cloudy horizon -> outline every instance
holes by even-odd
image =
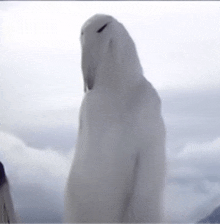
[[[0,160],[4,165],[11,185],[13,201],[22,223],[43,222],[61,222],[63,213],[63,200],[64,188],[74,151],[74,147],[77,135],[79,109],[83,95],[83,83],[80,62],[81,58],[79,38],[81,26],[88,18],[97,13],[109,14],[113,16],[125,26],[135,43],[145,76],[157,90],[162,100],[162,111],[167,131],[168,176],[165,200],[165,210],[166,218],[172,222],[193,222],[198,221],[220,204],[220,177],[219,173],[220,165],[218,159],[220,155],[220,106],[218,102],[220,95],[220,63],[220,33],[219,29],[220,9],[220,2],[67,2],[5,2],[0,2],[0,112]]]

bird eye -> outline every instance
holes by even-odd
[[[105,28],[108,24],[109,23],[106,24],[99,29],[98,28],[97,33],[101,33]]]

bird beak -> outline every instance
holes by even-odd
[[[84,83],[84,92],[85,92],[92,89],[94,85],[95,73],[96,67],[94,65],[92,57],[88,52],[83,49],[82,54],[82,65],[81,63],[82,68]]]

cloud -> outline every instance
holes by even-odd
[[[219,168],[220,166],[219,160],[220,156],[220,138],[218,138],[214,140],[214,141],[206,143],[199,144],[197,143],[191,143],[186,145],[184,149],[178,156],[178,160],[179,160],[185,163],[192,164],[198,168],[200,169],[204,168],[203,172],[210,172],[206,169],[209,168]],[[217,175],[218,174],[220,178],[220,174],[219,172],[215,174]]]
[[[215,208],[220,202],[219,190],[220,188],[220,172],[219,174],[220,166],[219,160],[220,154],[220,137],[212,141],[200,143],[189,143],[179,152],[175,154],[169,151],[168,152],[168,182],[166,192],[166,207],[167,211],[166,214],[171,217],[172,221],[177,222],[194,222],[199,220]]]
[[[0,93],[0,117],[1,129],[8,130],[23,126],[32,130],[40,126],[51,127],[66,125],[72,125],[77,129],[78,116],[78,112],[82,98],[83,90],[82,80],[80,66],[76,66],[74,62],[76,57],[71,54],[65,53],[47,51],[46,53],[32,52],[23,51],[21,52],[13,50],[9,52],[2,50],[1,52],[3,57],[0,57],[1,88]]]
[[[22,140],[8,133],[0,132],[0,139],[1,145],[0,154],[2,161],[5,165],[6,169],[12,188],[14,202],[23,222],[51,222],[60,221],[63,213],[63,197],[64,187],[71,162],[73,151],[64,153],[55,151],[51,148],[41,149],[36,149],[32,147],[28,147]],[[210,142],[188,143],[178,151],[168,150],[168,179],[166,191],[166,217],[173,222],[192,222],[203,218],[204,214],[208,214],[220,201],[219,193],[220,183],[220,175],[218,171],[220,167],[218,160],[220,152],[220,137]]]
[[[48,148],[44,150],[39,150],[26,146],[25,143],[18,138],[8,133],[0,132],[0,137],[1,147],[0,154],[2,161],[5,165],[9,180],[11,184],[15,206],[23,222],[61,222],[63,211],[63,193],[66,180],[72,159],[73,151],[69,153],[63,154]],[[168,177],[165,200],[166,204],[166,215],[169,220],[173,222],[193,222],[198,220],[215,208],[220,201],[219,193],[220,183],[220,175],[218,171],[220,167],[218,160],[220,152],[220,137],[210,142],[198,143],[188,143],[180,152],[175,154],[168,150]]]
[[[219,89],[214,88],[206,91],[200,90],[194,90],[188,91],[184,90],[174,91],[173,90],[161,91],[159,92],[162,100],[162,109],[163,115],[167,129],[167,147],[175,153],[180,151],[184,147],[186,143],[195,142],[199,143],[208,142],[212,141],[220,136],[220,131],[219,127],[220,125],[220,104],[217,102],[220,97],[220,93]]]
[[[23,140],[27,146],[35,148],[42,149],[50,147],[58,151],[62,152],[66,152],[73,148],[75,144],[78,126],[79,108],[71,108],[56,110],[31,110],[27,111],[11,110],[5,115],[1,121],[1,130],[12,134]]]
[[[1,44],[0,59],[1,86],[0,97],[0,117],[1,129],[9,132],[0,132],[0,155],[11,183],[16,206],[19,210],[24,221],[31,222],[53,222],[61,220],[62,212],[63,188],[71,161],[69,153],[74,144],[78,122],[78,111],[83,93],[82,76],[80,66],[80,51],[79,34],[81,25],[91,16],[97,12],[111,14],[124,24],[130,33],[136,44],[145,75],[157,89],[166,90],[161,92],[163,113],[167,129],[167,143],[169,154],[169,176],[167,190],[167,213],[174,222],[185,222],[195,220],[218,203],[219,176],[218,171],[219,146],[220,106],[218,102],[220,97],[219,84],[219,54],[219,8],[216,2],[203,2],[199,4],[195,2],[180,3],[158,2],[116,2],[61,2],[57,3],[51,2],[40,3],[36,2],[3,2],[0,7]]]
[[[23,222],[28,223],[53,223],[62,222],[63,210],[63,194],[58,194],[57,189],[47,189],[41,184],[33,184],[29,183],[25,185],[25,186],[21,184],[16,186],[18,188],[14,192],[14,197],[16,201],[14,200],[20,218]]]
[[[11,184],[12,192],[12,196],[15,204],[15,208],[20,216],[22,222],[36,222],[41,221],[48,222],[55,221],[52,214],[58,213],[55,217],[60,221],[63,213],[63,194],[66,181],[69,171],[73,155],[73,149],[71,152],[64,154],[59,153],[49,148],[44,150],[40,150],[26,146],[25,143],[18,138],[8,133],[0,132],[0,140],[1,144],[0,153],[1,160],[5,166],[7,175]],[[42,211],[45,216],[43,219]],[[46,215],[46,211],[48,211],[48,215]]]
[[[10,134],[11,133],[12,133],[23,140],[26,144],[27,146],[40,149],[51,148],[52,148],[60,153],[66,153],[70,151],[75,145],[77,134],[77,132],[74,126],[75,125],[68,124],[70,125],[58,125],[54,127],[44,127],[44,126],[36,128],[36,127],[29,128],[24,126],[18,127],[15,129],[11,130]]]

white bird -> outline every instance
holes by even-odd
[[[152,85],[144,78],[134,43],[123,25],[112,17],[107,15],[97,14],[91,18],[83,25],[81,33],[82,59],[82,68],[84,80],[84,89],[85,93],[80,112],[80,122],[74,158],[66,186],[64,222],[87,223],[156,222],[162,222],[163,193],[165,176],[165,130],[163,120],[161,116],[161,107],[159,97]]]
[[[0,223],[16,223],[16,216],[14,210],[13,203],[11,198],[9,184],[5,174],[4,168],[2,163],[0,161]]]

